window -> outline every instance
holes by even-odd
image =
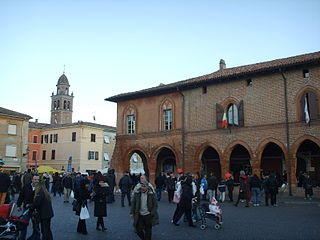
[[[303,72],[303,78],[309,78],[310,76],[309,70],[308,69],[304,69]]]
[[[48,143],[48,140],[49,136],[48,135],[44,135],[44,143]]]
[[[319,113],[319,98],[314,92],[310,91],[306,91],[302,96],[301,101],[300,99],[301,105],[302,119],[300,120],[307,122],[320,118]],[[307,119],[309,116],[309,121],[307,121]]]
[[[42,153],[42,160],[46,160],[46,150],[43,150]]]
[[[108,136],[104,136],[104,143],[109,144],[110,142],[110,140]]]
[[[104,154],[104,161],[109,161],[110,160],[109,155],[106,151]]]
[[[230,104],[228,108],[227,115],[227,116],[228,125],[238,126],[239,124],[238,113],[238,109],[237,105],[234,104]]]
[[[58,134],[54,134],[53,141],[53,142],[57,143],[58,141]]]
[[[33,136],[33,143],[37,143],[38,141],[38,136]]]
[[[36,161],[37,159],[37,151],[33,151],[32,154],[32,160]]]
[[[252,86],[253,82],[252,83],[252,79],[247,79],[247,86]]]
[[[6,145],[6,156],[9,157],[16,157],[17,147],[16,145]]]
[[[16,135],[16,127],[18,126],[10,124],[8,126],[8,134],[15,135]]]
[[[41,144],[45,143],[44,142],[44,135],[41,135]]]
[[[96,142],[96,134],[91,134],[91,142]]]
[[[130,134],[134,134],[135,132],[135,115],[128,115],[127,118],[127,133]]]
[[[76,132],[72,132],[72,142],[75,142],[76,140]]]
[[[203,86],[202,89],[202,93],[205,94],[207,93],[207,86]]]
[[[165,109],[164,111],[163,109],[164,125],[164,130],[171,130],[172,128],[172,110],[170,109]]]
[[[51,133],[50,135],[50,143],[52,143],[53,139],[53,135]]]
[[[51,160],[55,160],[55,150],[52,150],[51,153]]]
[[[88,154],[88,160],[98,160],[99,159],[99,155],[98,151],[89,151]]]

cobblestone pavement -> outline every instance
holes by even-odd
[[[203,240],[210,239],[281,239],[320,239],[320,199],[315,199],[311,201],[304,200],[302,197],[289,197],[285,195],[279,197],[279,207],[263,206],[245,208],[243,203],[236,207],[231,203],[227,202],[221,203],[220,206],[223,210],[223,220],[224,224],[220,230],[215,230],[213,221],[207,219],[208,225],[207,229],[200,230],[200,223],[196,223],[197,228],[191,228],[181,220],[180,226],[174,226],[170,221],[176,206],[167,202],[166,193],[163,197],[159,203],[159,207],[160,225],[153,228],[153,240],[182,240],[191,239],[195,240],[199,239]],[[89,239],[134,240],[139,239],[133,231],[132,224],[132,219],[129,218],[129,207],[120,207],[119,196],[116,196],[116,202],[108,205],[108,215],[105,219],[105,224],[107,228],[107,232],[100,232],[95,229],[96,219],[93,215],[93,203],[89,203],[89,210],[91,214],[91,218],[87,220],[88,235],[83,235],[76,232],[78,218],[72,210],[71,203],[63,203],[63,197],[53,197],[53,204],[55,215],[52,221],[52,229],[55,240],[74,240]],[[30,226],[27,234],[31,233]]]

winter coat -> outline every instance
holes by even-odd
[[[79,210],[80,211],[76,211],[76,215],[80,216],[81,207],[86,206],[87,206],[87,199],[90,199],[90,193],[87,188],[83,187],[80,187],[79,191],[78,191],[79,193],[78,198],[75,200],[77,200],[79,205],[81,206]]]
[[[1,193],[8,192],[9,186],[11,185],[11,181],[9,175],[5,173],[1,172],[0,173],[0,191]]]
[[[159,218],[157,210],[158,208],[157,198],[155,192],[149,187],[147,191],[147,204],[148,210],[150,213],[152,217],[152,226],[159,224]],[[134,219],[133,225],[136,229],[140,212],[141,202],[141,191],[140,186],[139,188],[135,188],[134,192],[133,192],[131,204],[130,214],[133,215]]]
[[[252,178],[251,176],[249,183],[250,181],[250,190],[253,188],[257,188],[261,189],[261,181],[257,176],[253,176]]]
[[[92,199],[94,202],[94,216],[97,217],[106,217],[107,215],[107,203],[106,199],[108,194],[108,188],[110,187],[102,187],[98,185],[94,187],[94,195]]]
[[[266,187],[267,185],[268,192],[276,192],[277,194],[278,190],[278,182],[275,176],[274,175],[270,175],[266,182]]]
[[[186,209],[191,209],[192,207],[192,198],[194,197],[193,193],[192,184],[186,183],[187,182],[182,182],[181,185],[182,190],[180,200],[179,205],[184,205]]]
[[[63,187],[68,189],[72,189],[73,183],[72,177],[68,176],[66,176],[62,178],[62,185]]]
[[[175,189],[176,181],[176,179],[172,177],[170,177],[166,179],[166,184],[167,190],[172,191],[176,190]]]
[[[226,184],[226,185],[228,189],[228,191],[233,191],[234,187],[234,181],[233,177],[231,177],[227,179]]]
[[[208,189],[211,190],[216,190],[218,186],[218,180],[215,176],[211,176],[207,181],[208,185]]]
[[[27,184],[26,186],[25,184],[20,192],[17,202],[17,206],[20,208],[23,202],[23,207],[26,208],[26,205],[32,203],[34,198],[34,191],[31,184]]]
[[[201,185],[203,186],[203,190],[207,190],[208,188],[208,186],[206,178],[202,178],[201,181]]]
[[[54,215],[51,200],[48,200],[45,196],[45,192],[40,190],[35,196],[34,200],[30,207],[32,208],[30,209],[35,209],[38,211],[40,219],[41,220],[52,218]]]
[[[126,193],[130,192],[132,187],[133,183],[131,179],[128,175],[126,175],[121,178],[119,183],[119,187],[122,193]]]

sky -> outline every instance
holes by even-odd
[[[94,122],[93,115],[98,123],[116,127],[117,110],[116,103],[107,102],[103,99],[119,94],[136,91],[156,86],[175,82],[211,73],[218,70],[220,59],[224,59],[228,68],[320,51],[320,0],[270,0],[266,1],[232,0],[221,1],[213,0],[93,0],[0,0],[0,106],[32,116],[32,122],[37,118],[39,122],[50,123],[51,94],[56,91],[57,81],[64,71],[70,83],[70,90],[74,95],[73,122],[80,120]]]

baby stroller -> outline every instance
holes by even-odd
[[[19,217],[15,216],[11,216],[14,208],[14,204],[2,204],[4,205],[0,205],[0,239],[3,240],[14,240],[18,239],[19,235],[19,232],[28,226],[28,221],[23,219],[27,216],[29,210],[27,210]]]
[[[198,210],[201,222],[200,229],[204,230],[207,226],[206,218],[207,219],[209,219],[215,221],[214,229],[218,230],[221,228],[222,224],[222,212],[217,205],[217,208],[221,211],[217,212],[211,212],[213,211],[209,208],[209,204],[207,203],[202,203],[202,204],[198,206]],[[211,201],[211,204],[215,201],[214,207],[217,203],[215,199],[213,198],[214,200]]]

